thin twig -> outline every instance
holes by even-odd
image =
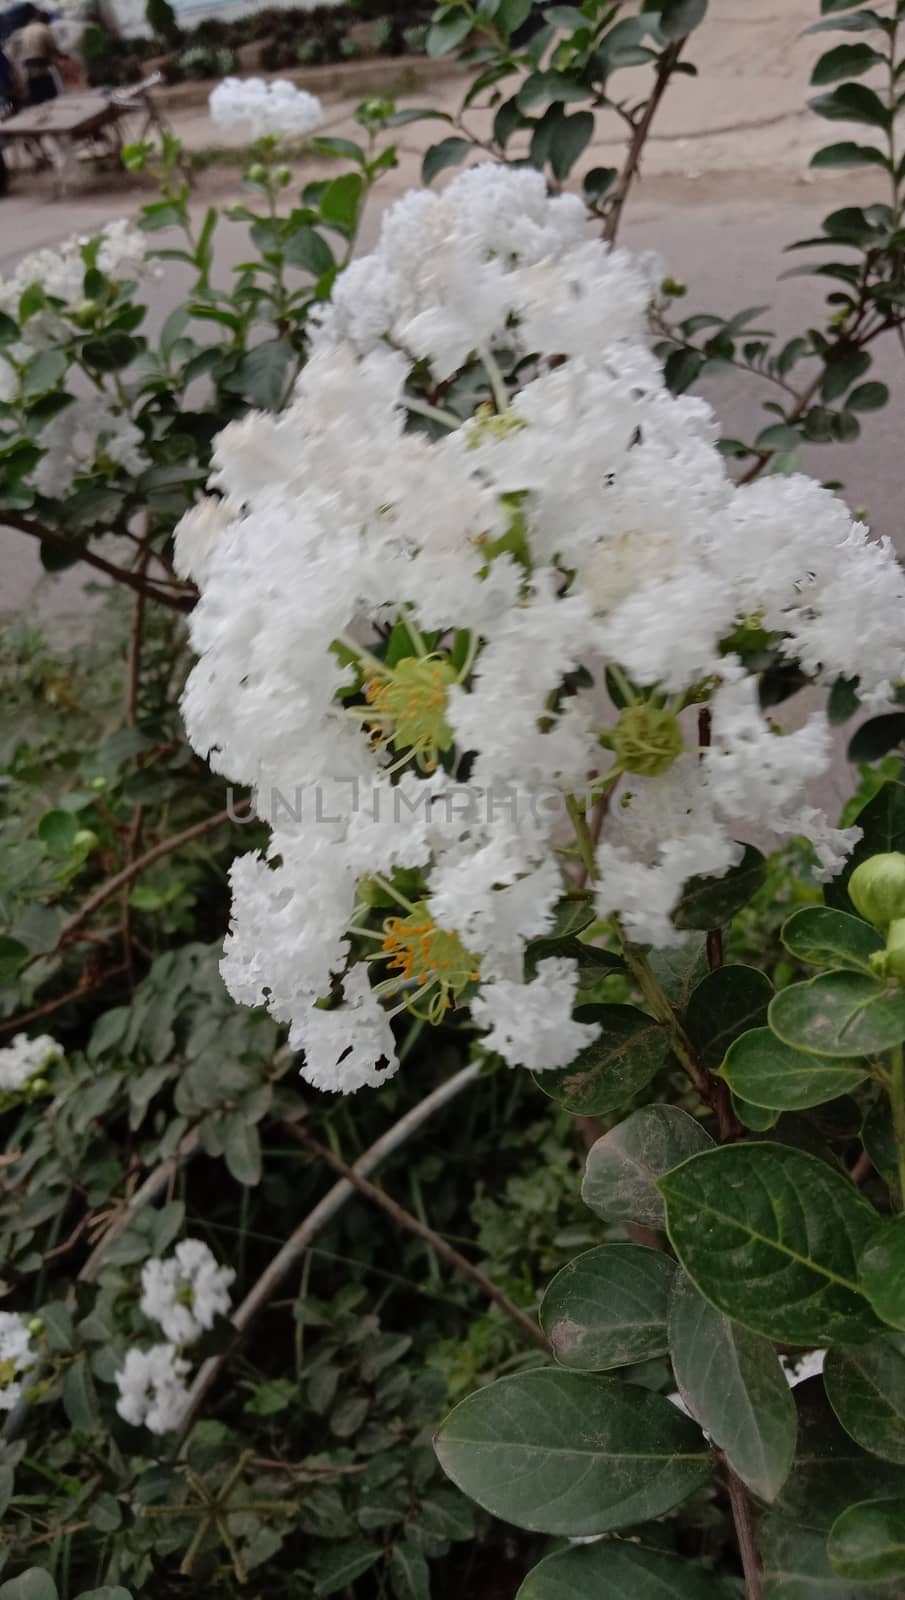
[[[634,131],[617,185],[608,207],[603,232],[603,239],[611,244],[615,241],[629,194],[640,167],[642,153],[659,106],[680,56],[685,38],[674,41],[665,49],[659,59],[653,88],[642,115],[634,125]]]
[[[134,597],[128,648],[127,671],[126,721],[128,726],[134,726],[137,720],[137,714],[144,622],[144,608],[146,596],[144,591],[136,591]],[[143,577],[146,569],[148,556],[147,551],[143,551],[136,569],[139,575]]]
[[[763,1600],[763,1570],[757,1546],[755,1513],[751,1498],[746,1487],[726,1462],[726,1483],[739,1549],[744,1577],[746,1600]]]
[[[476,1267],[439,1235],[393,1199],[382,1189],[365,1178],[331,1150],[322,1144],[301,1125],[283,1124],[284,1130],[309,1149],[367,1198],[382,1209],[402,1228],[424,1241],[438,1257],[478,1285],[484,1295],[504,1312],[530,1342],[549,1353],[549,1343],[540,1326],[509,1299],[480,1268]]]
[[[25,1025],[50,1015],[73,1001],[82,999],[125,971],[125,964],[120,964],[112,968],[100,972],[94,981],[84,977],[75,988],[26,1012],[19,1014],[0,1022],[0,1033],[15,1032]],[[50,952],[41,952],[42,957]]]
[[[233,1322],[237,1335],[243,1335],[274,1294],[313,1239],[356,1191],[353,1182],[345,1178],[334,1185],[303,1220],[267,1266],[234,1314]],[[357,1176],[365,1176],[408,1141],[432,1116],[474,1083],[481,1070],[480,1062],[472,1062],[420,1102],[396,1123],[361,1156],[352,1169]],[[207,1359],[199,1371],[191,1388],[189,1402],[177,1442],[177,1449],[188,1434],[197,1414],[220,1374],[229,1351]]]
[[[190,584],[169,585],[166,579],[155,582],[144,579],[134,572],[117,566],[86,546],[76,544],[69,538],[4,508],[0,520],[3,525],[26,534],[94,568],[134,591],[181,612],[191,612],[197,601],[197,594]]]

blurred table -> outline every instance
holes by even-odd
[[[65,93],[50,101],[25,108],[0,123],[0,146],[21,151],[32,166],[48,165],[56,170],[58,193],[64,193],[76,167],[80,151],[87,151],[88,156],[121,155],[124,125],[138,114],[145,113],[145,123],[137,138],[143,138],[151,127],[162,125],[149,88],[159,79],[153,79],[123,90],[105,93],[97,91]]]

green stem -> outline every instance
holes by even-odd
[[[593,883],[596,879],[597,874],[594,842],[587,819],[585,810],[574,796],[567,794],[565,798],[567,811],[574,829],[580,857],[589,882]]]
[[[697,1060],[691,1043],[659,982],[647,956],[638,946],[632,946],[616,918],[616,923],[627,967],[650,1011],[670,1032],[672,1050],[686,1074],[704,1100],[709,1104],[712,1097],[712,1086],[706,1073]]]
[[[889,1096],[891,1105],[894,1135],[896,1144],[901,1207],[905,1207],[905,1051],[901,1042],[890,1051],[891,1068],[889,1084]]]

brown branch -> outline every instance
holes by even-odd
[[[0,1022],[0,1033],[14,1032],[25,1025],[50,1015],[72,1001],[79,1000],[100,987],[109,980],[125,971],[125,965],[121,964],[99,974],[96,980],[92,981],[83,978],[75,988],[60,996],[26,1012]],[[51,952],[41,951],[43,957]]]
[[[425,1242],[438,1257],[477,1285],[486,1298],[499,1307],[531,1343],[549,1354],[549,1343],[540,1326],[511,1301],[480,1268],[476,1267],[432,1229],[409,1212],[383,1190],[364,1177],[331,1150],[315,1139],[303,1125],[282,1124],[284,1131],[303,1144],[368,1199],[382,1209],[397,1225]]]
[[[139,857],[131,861],[96,890],[64,925],[57,942],[58,946],[69,943],[81,927],[97,910],[155,862],[224,823],[244,814],[248,806],[231,809],[227,808],[159,842]]]
[[[855,1187],[860,1187],[873,1169],[872,1159],[866,1150],[863,1150],[848,1173],[850,1178]]]
[[[157,583],[147,580],[136,572],[118,567],[84,545],[76,545],[66,536],[4,508],[0,508],[0,524],[26,534],[71,557],[75,555],[77,559],[141,595],[182,612],[190,612],[196,604],[197,594],[191,585],[168,586],[164,579]]]
[[[145,591],[135,591],[128,646],[127,669],[126,720],[128,726],[134,726],[137,720],[137,712],[144,624],[144,608],[146,596]],[[148,552],[144,551],[139,559],[136,570],[138,575],[143,578],[147,567]]]
[[[763,1600],[763,1570],[757,1546],[755,1514],[751,1498],[746,1487],[726,1462],[726,1483],[744,1576],[746,1600]]]
[[[606,242],[613,243],[616,238],[626,203],[633,183],[639,172],[642,153],[659,106],[678,61],[685,42],[683,38],[674,41],[665,49],[659,59],[653,88],[642,115],[634,125],[634,131],[617,185],[608,207],[602,236]]]

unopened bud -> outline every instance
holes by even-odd
[[[35,1316],[27,1324],[28,1331],[31,1336],[36,1338],[40,1337],[44,1334],[45,1328],[42,1318]]]
[[[647,701],[625,706],[612,733],[612,745],[617,761],[624,771],[649,776],[657,776],[667,771],[685,748],[682,731],[675,713],[656,707]]]
[[[87,854],[94,850],[99,844],[99,837],[92,829],[78,829],[73,841],[73,849]]]
[[[661,286],[661,292],[666,296],[672,298],[680,298],[685,296],[687,292],[687,285],[683,282],[667,275],[662,281]]]
[[[274,171],[274,178],[277,184],[281,187],[285,187],[290,184],[292,177],[289,167],[282,165]]]
[[[875,855],[862,862],[854,871],[848,884],[848,893],[858,913],[867,921],[882,929],[886,928],[897,919],[905,917],[905,854],[898,852],[888,852]]]
[[[250,181],[261,184],[265,183],[267,179],[267,169],[260,163],[255,163],[248,169],[247,176]]]

